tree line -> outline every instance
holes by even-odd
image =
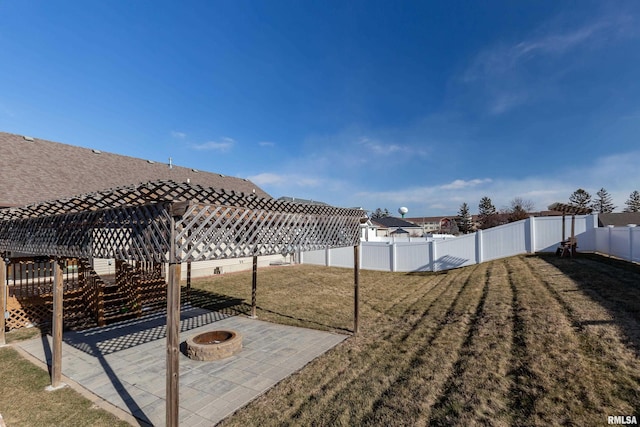
[[[476,228],[485,229],[527,218],[531,212],[535,211],[534,203],[530,200],[517,197],[510,201],[509,205],[499,210],[495,207],[490,198],[485,196],[481,198],[478,207],[478,216],[477,227],[474,223],[469,205],[465,202],[461,204],[455,220],[459,232],[465,234],[472,232]],[[606,189],[602,188],[597,192],[594,199],[587,190],[579,188],[569,196],[568,204],[579,207],[591,208],[596,213],[611,213],[616,209],[611,196]],[[625,204],[624,212],[640,212],[640,192],[636,190],[631,193]],[[390,211],[378,208],[370,214],[373,219],[391,216]]]
[[[510,202],[509,206],[498,211],[489,197],[484,197],[479,201],[478,212],[478,229],[484,229],[528,218],[530,212],[535,211],[533,202],[517,197]],[[597,213],[611,213],[616,209],[611,196],[606,189],[602,188],[597,192],[594,199],[587,190],[579,188],[570,195],[568,204],[579,207],[590,208]],[[462,203],[456,217],[460,232],[467,233],[473,231],[474,226],[468,203]],[[640,212],[640,192],[634,190],[625,203],[624,212]]]

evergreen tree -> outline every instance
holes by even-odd
[[[381,208],[377,208],[376,210],[372,212],[371,217],[371,219],[375,219],[388,217],[391,216],[389,211],[385,207],[384,212]]]
[[[617,207],[613,205],[612,198],[608,192],[603,187],[596,193],[598,198],[594,201],[591,206],[595,212],[600,213],[610,213]]]
[[[460,207],[456,220],[458,227],[459,231],[464,234],[467,234],[471,232],[473,227],[472,218],[469,208],[465,201]]]
[[[624,203],[628,206],[624,209],[624,212],[640,212],[640,193],[636,190],[630,194],[629,199]]]
[[[591,196],[585,189],[580,188],[575,191],[571,195],[569,199],[570,204],[575,206],[587,208],[591,202]]]
[[[484,229],[490,228],[499,225],[499,220],[497,211],[490,198],[485,196],[480,200],[478,213],[480,226],[479,228]]]

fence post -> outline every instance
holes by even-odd
[[[482,234],[483,230],[477,230],[476,233],[476,237],[475,241],[476,247],[476,263],[479,264],[483,262]]]
[[[614,226],[615,225],[608,225],[608,254],[610,258],[612,255],[612,233]]]
[[[330,265],[331,267],[331,257],[330,248],[327,246],[325,249],[325,266],[329,267]]]
[[[529,233],[529,240],[530,244],[529,253],[533,253],[532,254],[536,252],[535,237],[535,217],[531,215],[528,219],[528,223],[529,225],[528,229]]]
[[[429,243],[429,261],[430,269],[433,273],[434,272],[436,271],[436,245],[435,240],[433,240],[427,243]]]
[[[390,244],[390,264],[391,262],[390,268],[392,272],[396,272],[396,265],[397,261],[396,254],[396,243],[394,242]]]
[[[629,229],[629,261],[633,262],[633,236],[633,232],[634,228],[638,225],[634,224],[628,224],[627,226]]]

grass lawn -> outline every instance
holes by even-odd
[[[361,272],[361,296],[360,335],[347,340],[224,421],[225,426],[268,425],[573,425],[579,426],[606,425],[608,415],[634,415],[640,419],[640,267],[596,256],[582,256],[577,259],[561,259],[551,256],[520,256],[440,273],[411,273]],[[296,266],[261,270],[258,277],[258,315],[261,319],[294,325],[343,332],[352,328],[352,270],[311,266]],[[195,282],[194,286],[204,291],[250,302],[251,273],[238,273]],[[248,313],[248,306],[241,304],[235,308]]]
[[[223,421],[223,425],[332,425],[499,425],[607,425],[607,415],[634,415],[640,420],[640,266],[596,256],[582,255],[576,259],[561,259],[551,256],[520,256],[438,273],[395,273],[362,271],[360,283],[360,333],[334,348]],[[353,270],[303,265],[262,269],[258,273],[258,317],[263,320],[347,334],[353,327]],[[0,349],[0,411],[8,425],[104,425],[90,417],[96,411],[88,409],[63,409],[56,403],[42,403],[58,394],[42,391],[49,381],[47,373],[16,356],[11,349]],[[251,297],[251,271],[193,281],[192,299],[195,304],[249,314]],[[61,413],[59,420],[39,422],[49,412]],[[63,398],[70,403],[83,402],[79,397]]]
[[[69,387],[51,392],[45,390],[46,386],[50,385],[50,377],[46,371],[28,361],[20,356],[17,351],[9,347],[0,348],[0,413],[8,427],[19,426],[76,426],[80,427],[95,426],[129,426],[113,415],[92,405],[93,403]]]

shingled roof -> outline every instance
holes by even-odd
[[[253,194],[262,198],[272,197],[249,180],[177,166],[170,167],[166,164],[107,152],[18,135],[0,132],[0,147],[3,163],[0,169],[0,207],[21,206],[46,200],[60,199],[74,195],[94,192],[110,188],[143,183],[159,180],[171,180],[175,182],[187,182],[204,187]]]

